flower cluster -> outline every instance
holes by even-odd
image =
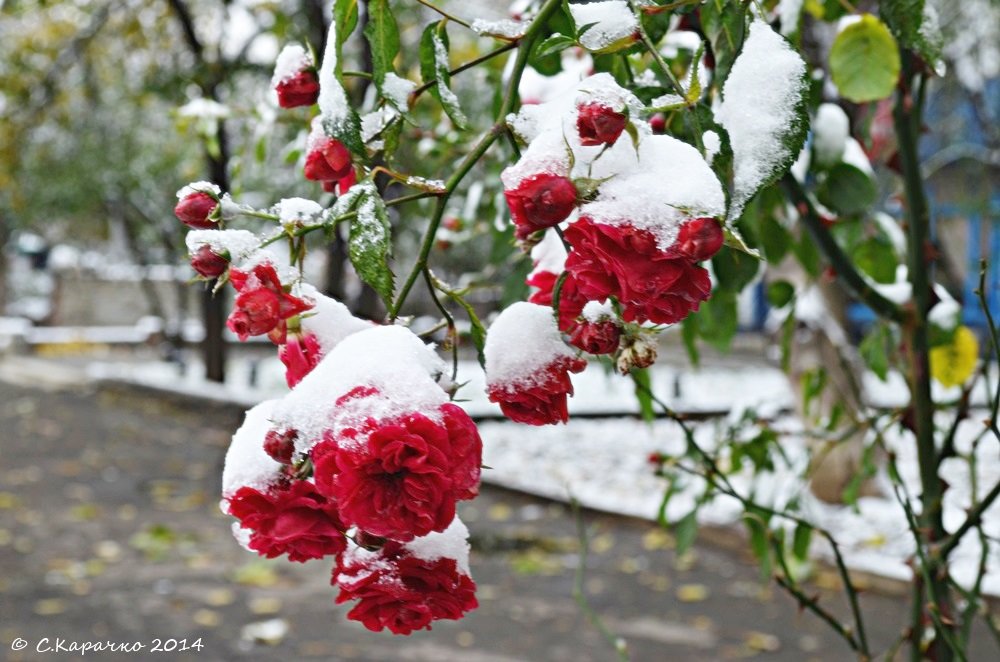
[[[540,104],[526,106],[510,120],[512,129],[528,144],[519,161],[501,173],[516,238],[531,250],[535,266],[526,282],[533,290],[528,303],[503,311],[489,331],[486,354],[488,395],[510,419],[537,425],[567,421],[566,396],[573,394],[569,375],[587,365],[570,348],[589,354],[612,356],[621,372],[650,365],[657,355],[653,337],[661,325],[678,324],[711,295],[711,278],[700,263],[711,258],[722,247],[725,200],[721,184],[701,154],[688,144],[654,132],[649,123],[639,118],[640,102],[607,74],[597,74],[579,82],[573,92]]]

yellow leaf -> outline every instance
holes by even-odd
[[[951,343],[932,348],[930,352],[930,365],[932,377],[946,387],[958,386],[966,382],[973,373],[978,359],[979,349],[978,341],[973,331],[965,326],[959,326],[956,331]]]

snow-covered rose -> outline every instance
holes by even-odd
[[[578,109],[577,128],[581,144],[585,146],[610,145],[616,142],[627,124],[627,115],[602,103],[592,102],[581,105]]]
[[[710,296],[711,282],[707,271],[673,250],[664,251],[658,248],[656,239],[649,231],[637,229],[628,224],[614,225],[596,222],[584,216],[568,228],[565,235],[572,248],[565,265],[578,282],[580,290],[588,299],[601,301],[614,296],[622,305],[622,316],[625,321],[670,324],[681,321]]]
[[[317,141],[310,148],[307,154],[304,169],[305,178],[314,181],[337,181],[349,175],[352,171],[352,160],[350,152],[343,144],[335,139],[326,137]]]
[[[317,102],[320,88],[318,77],[314,69],[310,68],[305,68],[277,83],[274,88],[277,94],[279,106],[287,109],[304,106],[311,106]]]
[[[249,486],[240,488],[228,500],[229,513],[238,519],[242,528],[251,530],[249,547],[268,559],[287,553],[289,560],[301,562],[339,553],[345,549],[344,528],[337,517],[337,505],[318,493],[310,481],[296,480],[289,483],[275,485],[263,493]]]
[[[564,220],[572,213],[577,201],[577,191],[572,181],[566,177],[550,173],[540,173],[522,180],[513,188],[505,190],[504,194],[510,210],[518,238],[523,239],[536,232],[553,226]]]
[[[262,262],[248,272],[236,269],[230,270],[230,280],[238,293],[235,300],[234,308],[227,321],[227,326],[243,341],[250,336],[268,334],[272,341],[279,345],[285,343],[286,329],[285,320],[301,313],[312,307],[312,303],[299,297],[286,293],[273,266]]]
[[[197,251],[192,254],[190,263],[195,272],[207,279],[215,278],[223,274],[229,267],[229,258],[216,252],[207,244],[200,247]]]

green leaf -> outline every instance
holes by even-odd
[[[780,308],[789,304],[794,296],[794,287],[788,282],[780,279],[769,284],[767,290],[767,298],[770,305],[776,308]]]
[[[689,360],[693,366],[698,366],[700,362],[700,354],[697,343],[699,324],[697,315],[690,315],[682,322],[682,338]]]
[[[557,33],[555,33],[539,43],[534,52],[533,57],[542,58],[562,51],[575,45],[575,40],[568,36]]]
[[[459,104],[458,98],[450,88],[449,59],[449,42],[446,26],[447,20],[429,24],[422,34],[419,51],[422,77],[425,82],[437,81],[430,92],[441,105],[447,115],[458,128],[463,129],[467,127],[468,121]]]
[[[897,40],[904,46],[916,52],[937,71],[943,45],[943,39],[936,25],[931,25],[929,21],[937,21],[933,18],[929,20],[926,0],[881,0],[879,4],[879,12]]]
[[[792,243],[792,237],[788,230],[781,224],[773,213],[766,213],[760,219],[760,242],[768,262],[776,264],[786,255]]]
[[[336,0],[334,6],[334,22],[336,26],[338,57],[338,61],[340,58],[340,48],[356,27],[358,20],[358,4],[357,0]]]
[[[400,50],[399,31],[393,13],[387,0],[369,0],[367,6],[369,17],[364,33],[370,47],[374,80],[380,91],[387,73],[394,71],[393,63]]]
[[[690,512],[686,515],[674,525],[674,534],[676,547],[675,551],[677,555],[682,555],[690,549],[696,538],[698,529],[697,516],[697,509]]]
[[[744,252],[732,249],[728,246],[724,246],[712,259],[713,271],[717,277],[718,285],[722,289],[739,292],[756,277],[760,267],[760,260]]]
[[[887,97],[894,91],[900,72],[900,59],[896,42],[888,28],[878,18],[866,13],[860,20],[847,26],[835,39],[829,57],[829,66],[833,81],[844,98],[857,103],[879,100]]]
[[[387,304],[391,307],[394,290],[394,276],[388,264],[388,258],[391,248],[390,228],[387,211],[384,202],[372,184],[363,189],[356,201],[357,217],[351,222],[348,243],[349,257],[359,277],[376,291]]]
[[[841,215],[848,215],[858,213],[870,207],[875,201],[878,195],[876,184],[873,178],[855,166],[840,162],[829,170],[817,189],[817,199],[825,206]]]
[[[743,519],[747,527],[750,539],[750,546],[751,550],[761,567],[761,576],[766,577],[770,575],[770,548],[768,540],[769,533],[766,523],[760,519],[753,510],[744,514]]]
[[[871,237],[860,243],[850,254],[860,269],[878,283],[886,284],[895,282],[896,270],[898,259],[892,245],[887,241],[878,237]]]
[[[783,372],[789,373],[792,353],[792,342],[794,338],[797,327],[797,321],[794,315],[789,313],[782,324],[780,345],[781,347],[781,368]]]
[[[728,290],[716,289],[710,298],[701,307],[698,313],[698,331],[700,336],[720,351],[725,352],[729,350],[731,342],[738,328],[737,304],[736,293]]]
[[[630,374],[635,385],[635,394],[639,405],[641,418],[645,421],[650,422],[655,419],[655,412],[653,404],[652,389],[650,373],[646,368],[641,369],[633,369]]]
[[[707,0],[701,7],[700,17],[702,27],[711,44],[716,66],[713,75],[714,82],[721,88],[742,46],[746,30],[745,15],[748,4],[727,2],[726,0]]]
[[[887,380],[889,365],[889,349],[893,340],[892,329],[884,323],[878,323],[868,332],[860,344],[859,351],[867,367],[883,382]]]
[[[805,561],[808,557],[808,553],[813,532],[813,527],[804,523],[799,523],[794,530],[792,550],[794,557],[800,561]]]

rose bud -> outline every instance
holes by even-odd
[[[222,275],[229,267],[229,259],[226,255],[214,252],[209,244],[204,244],[191,257],[191,267],[200,275],[209,279],[216,278]]]
[[[273,459],[282,464],[291,464],[295,448],[294,443],[298,435],[296,430],[290,429],[279,432],[278,430],[272,429],[266,435],[263,443],[263,447],[266,453]]]
[[[566,219],[573,212],[577,199],[577,191],[572,181],[566,177],[550,173],[541,173],[522,180],[515,188],[506,190],[504,194],[511,212],[512,219],[517,227],[516,235],[520,240],[536,232],[555,225]]]
[[[655,363],[658,353],[656,339],[643,336],[634,336],[626,340],[626,346],[619,355],[616,367],[621,374],[626,375],[634,368],[639,369],[645,368]]]
[[[627,120],[626,114],[615,110],[603,104],[591,102],[578,107],[577,127],[581,143],[585,146],[610,145],[616,141],[626,126]]]
[[[597,355],[612,354],[618,349],[621,332],[620,327],[614,322],[610,320],[596,322],[583,322],[575,327],[568,340],[569,344],[591,354]]]
[[[304,173],[306,178],[313,181],[334,181],[342,179],[350,173],[352,166],[351,155],[348,149],[341,143],[333,138],[325,137],[311,145],[308,152],[304,168]]]
[[[182,197],[174,209],[174,213],[179,220],[190,227],[196,229],[210,229],[216,227],[216,220],[211,218],[219,204],[218,200],[208,193],[201,191],[191,191]]]
[[[655,113],[649,120],[650,128],[654,134],[662,134],[665,132],[666,122],[665,116],[661,113]]]
[[[724,239],[722,230],[718,221],[712,218],[697,218],[687,222],[681,226],[678,236],[673,248],[682,255],[694,261],[701,261],[711,257],[720,250]]]
[[[319,81],[316,73],[312,68],[300,70],[292,76],[281,81],[275,85],[279,106],[287,109],[304,106],[310,106],[316,103],[319,95]]]

